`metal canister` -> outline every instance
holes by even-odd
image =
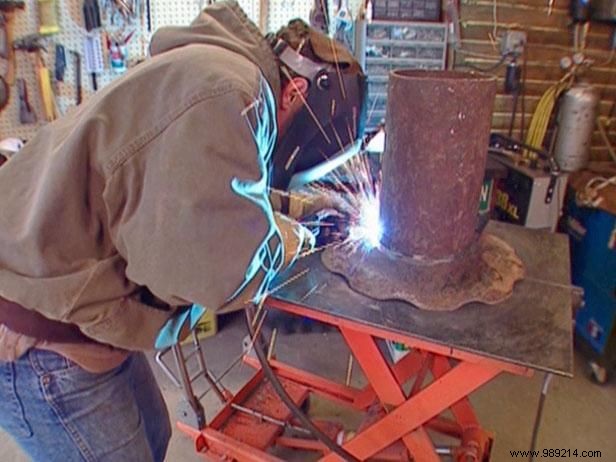
[[[563,94],[558,116],[558,131],[554,151],[554,155],[562,170],[570,172],[580,170],[587,166],[590,159],[590,148],[595,125],[599,100],[599,95],[595,88],[586,83],[579,83]]]

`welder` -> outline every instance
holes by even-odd
[[[353,153],[362,134],[365,83],[360,68],[347,51],[298,21],[265,38],[235,2],[218,2],[204,10],[190,27],[161,28],[151,40],[151,57],[62,118],[42,128],[21,150],[0,168],[0,402],[0,424],[34,461],[163,461],[170,436],[169,415],[143,352],[176,344],[195,326],[204,308],[218,310],[260,299],[276,274],[313,241],[313,235],[299,224],[274,212],[269,197],[270,185],[285,190],[295,179],[325,173]]]

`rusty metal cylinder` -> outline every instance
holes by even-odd
[[[392,73],[389,80],[386,126],[387,137],[384,157],[380,212],[384,230],[381,245],[392,251],[428,262],[452,259],[468,248],[478,237],[476,230],[480,194],[484,176],[493,107],[497,84],[493,77],[476,74],[450,71],[431,71],[399,70]]]

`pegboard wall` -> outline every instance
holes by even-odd
[[[174,25],[185,25],[191,22],[208,2],[201,0],[151,0],[151,14],[153,31],[163,26]]]
[[[65,46],[67,64],[64,79],[61,83],[52,78],[57,113],[59,117],[75,106],[76,99],[75,72],[75,61],[71,51],[79,53],[81,57],[81,67],[83,96],[84,100],[94,91],[91,76],[88,74],[84,54],[84,43],[88,35],[100,42],[102,50],[107,50],[104,40],[104,33],[126,35],[134,30],[132,38],[127,45],[129,62],[134,62],[145,57],[147,50],[147,28],[140,10],[135,19],[127,21],[118,21],[117,16],[112,19],[105,7],[107,0],[100,0],[101,17],[104,27],[88,33],[85,28],[82,7],[82,0],[57,0],[57,15],[60,31],[45,38],[43,42],[47,51],[40,52],[43,60],[53,77],[56,59],[55,52],[56,43]],[[17,86],[10,87],[10,100],[8,105],[0,114],[0,138],[11,137],[31,138],[40,126],[47,123],[40,94],[36,66],[37,54],[16,51],[16,78],[26,80],[30,105],[36,116],[36,122],[32,124],[21,124],[19,113],[20,104]],[[13,40],[39,31],[39,0],[25,0],[25,9],[14,12],[11,25]],[[99,89],[119,76],[110,67],[108,57],[104,52],[103,57],[103,71],[96,76]],[[8,61],[1,61],[3,76],[8,68]]]
[[[63,82],[59,82],[52,78],[57,116],[61,116],[76,106],[75,61],[71,50],[81,55],[81,67],[83,100],[94,92],[92,78],[86,65],[84,42],[89,35],[91,40],[100,41],[103,52],[101,72],[96,75],[99,89],[122,75],[111,69],[105,36],[125,36],[132,32],[132,37],[127,46],[129,65],[146,58],[150,35],[147,25],[145,0],[135,0],[136,8],[134,18],[118,21],[118,16],[112,16],[110,6],[113,0],[98,0],[101,12],[102,27],[91,32],[86,32],[83,11],[83,0],[56,0],[58,20],[60,31],[45,38],[46,51],[40,53],[53,78],[56,59],[55,50],[57,44],[62,44],[66,51],[66,69]],[[24,124],[20,123],[20,101],[16,85],[11,86],[9,104],[0,114],[0,139],[11,137],[30,139],[43,124],[47,123],[37,77],[36,54],[17,51],[16,56],[16,78],[25,80],[28,90],[29,102],[36,115],[36,123]],[[259,24],[261,7],[266,6],[268,14],[265,20],[265,32],[277,30],[291,19],[299,17],[307,21],[314,0],[239,0],[239,4],[255,23]],[[150,13],[152,30],[169,25],[185,25],[190,23],[208,2],[204,0],[152,0]],[[39,31],[39,0],[26,0],[25,9],[14,12],[11,25],[13,40]],[[347,3],[353,16],[358,12],[360,0],[352,0]],[[5,76],[8,64],[5,60],[0,60],[0,72]],[[338,1],[328,2],[331,18]]]
[[[276,31],[290,20],[298,17],[308,21],[310,11],[314,2],[309,0],[269,0],[269,13],[267,23],[267,27],[268,31]]]
[[[171,25],[183,25],[188,24],[194,20],[202,9],[209,3],[204,0],[151,0],[151,13],[153,28],[155,30],[160,27]],[[253,21],[258,24],[259,20],[259,0],[238,0],[239,4]]]
[[[311,9],[315,1],[323,0],[237,0],[240,5],[252,21],[259,26],[261,6],[265,7],[268,13],[265,23],[265,32],[276,31],[290,20],[296,18],[301,18],[308,22]],[[207,3],[205,0],[180,1],[176,0],[152,0],[152,21],[155,28],[168,25],[189,24]],[[347,3],[350,10],[354,16],[359,9],[362,0],[340,0],[343,4]],[[331,18],[339,0],[325,2]]]

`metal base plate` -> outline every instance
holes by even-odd
[[[488,233],[484,233],[467,251],[452,261],[433,263],[428,263],[400,255],[396,255],[384,248],[375,248],[367,251],[360,246],[351,252],[344,246],[328,248],[322,255],[323,264],[330,270],[345,277],[353,289],[378,300],[400,300],[408,302],[419,308],[431,311],[453,311],[470,302],[481,302],[492,305],[502,302],[511,296],[514,284],[524,276],[523,264],[515,252],[506,242]]]
[[[399,334],[519,365],[571,377],[573,371],[572,292],[570,285],[570,262],[567,236],[529,229],[498,222],[490,222],[486,230],[509,243],[525,265],[526,275],[516,286],[511,297],[494,308],[481,303],[472,303],[452,312],[431,312],[417,309],[409,303],[393,300],[379,301],[352,290],[344,278],[327,270],[318,254],[300,260],[273,285],[276,286],[298,274],[309,270],[306,274],[283,287],[273,294],[273,298],[299,305],[311,310],[369,326],[373,326]]]

